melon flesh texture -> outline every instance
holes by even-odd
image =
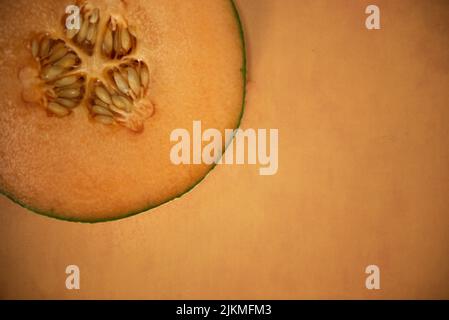
[[[1,34],[0,41],[0,188],[3,193],[24,206],[43,214],[64,219],[90,222],[121,218],[157,206],[181,195],[201,181],[213,166],[207,165],[173,165],[170,160],[170,150],[174,143],[170,141],[170,133],[176,128],[185,128],[191,132],[193,120],[201,120],[203,128],[216,128],[224,134],[225,128],[236,128],[240,120],[245,87],[244,70],[244,50],[239,23],[232,3],[228,0],[157,0],[127,1],[127,12],[120,12],[136,30],[139,45],[134,55],[145,60],[151,71],[150,95],[156,109],[155,115],[146,121],[143,133],[135,134],[122,127],[109,127],[90,121],[88,111],[84,105],[75,109],[73,114],[65,118],[49,117],[42,108],[25,103],[21,98],[22,87],[18,77],[19,70],[29,62],[31,54],[26,44],[33,32],[46,31],[58,36],[62,35],[61,18],[69,2],[52,0],[38,1],[1,1],[0,8]],[[82,57],[87,72],[101,68],[102,62],[93,58],[89,61]],[[109,10],[121,10],[118,1],[91,1],[100,6],[108,6]]]

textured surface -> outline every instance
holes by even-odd
[[[354,1],[342,7],[341,1],[239,0],[238,4],[245,23],[249,48],[250,83],[247,109],[243,121],[244,127],[280,128],[279,173],[272,177],[260,177],[256,166],[219,166],[192,192],[147,214],[107,224],[83,225],[56,221],[32,214],[4,199],[0,198],[0,297],[86,298],[449,298],[449,206],[447,195],[449,188],[449,131],[449,95],[447,91],[449,80],[449,9],[446,1],[376,1],[382,8],[382,31],[369,33],[364,27],[365,8],[371,1]],[[76,263],[81,269],[81,291],[73,292],[65,290],[65,266]],[[381,269],[381,291],[365,290],[365,266],[376,263]]]

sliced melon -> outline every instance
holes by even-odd
[[[170,151],[173,146],[169,136],[174,129],[183,128],[192,131],[192,121],[201,120],[203,128],[216,128],[224,134],[225,129],[238,127],[241,118],[245,92],[245,51],[242,30],[234,4],[229,0],[92,0],[76,3],[81,10],[80,29],[67,30],[65,9],[72,2],[55,0],[17,1],[0,3],[1,36],[0,93],[0,190],[14,201],[38,213],[72,221],[95,222],[122,218],[153,208],[182,195],[202,180],[214,165],[174,165],[170,159]]]

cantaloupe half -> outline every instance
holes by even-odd
[[[81,27],[75,35],[66,29],[66,7],[74,2],[55,0],[16,0],[0,2],[0,187],[2,193],[21,205],[41,214],[71,221],[96,222],[118,219],[148,210],[182,195],[199,183],[214,166],[205,164],[175,165],[170,161],[170,151],[174,144],[169,138],[173,129],[184,128],[192,132],[192,121],[201,120],[203,129],[216,128],[224,134],[225,129],[238,127],[242,115],[245,92],[245,50],[241,26],[234,3],[229,0],[94,0],[76,3],[81,9]],[[110,97],[115,94],[124,96],[132,107],[95,99],[95,89],[104,83]],[[125,84],[114,83],[114,71],[125,78]],[[66,57],[60,69],[49,69],[60,61],[60,56]],[[63,54],[74,53],[72,60]],[[96,102],[104,107],[94,109]],[[132,87],[131,78],[138,82]],[[96,30],[88,29],[94,23]],[[66,78],[74,74],[73,81]],[[83,21],[90,22],[85,28]],[[105,33],[111,29],[112,36]]]

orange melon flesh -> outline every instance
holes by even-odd
[[[100,7],[119,11],[123,3],[127,4],[126,13],[120,12],[135,29],[139,44],[135,55],[144,59],[151,69],[150,95],[156,109],[154,116],[146,121],[144,132],[137,134],[122,127],[109,127],[90,121],[88,110],[83,105],[75,109],[72,115],[64,118],[49,117],[43,108],[25,103],[22,98],[22,86],[18,77],[19,70],[29,63],[31,55],[26,43],[35,31],[44,31],[62,37],[61,17],[70,1],[45,0],[41,1],[15,0],[0,3],[0,55],[0,188],[4,194],[24,206],[45,215],[69,220],[94,222],[122,218],[162,204],[183,194],[201,181],[211,169],[212,165],[173,165],[170,160],[170,150],[174,143],[170,141],[170,133],[176,128],[185,128],[191,132],[193,120],[201,120],[203,128],[216,128],[224,134],[225,128],[236,128],[240,122],[245,89],[245,69],[244,46],[239,22],[233,3],[228,0],[189,0],[91,1]],[[87,72],[101,69],[102,62],[93,58],[88,62],[82,57]]]

